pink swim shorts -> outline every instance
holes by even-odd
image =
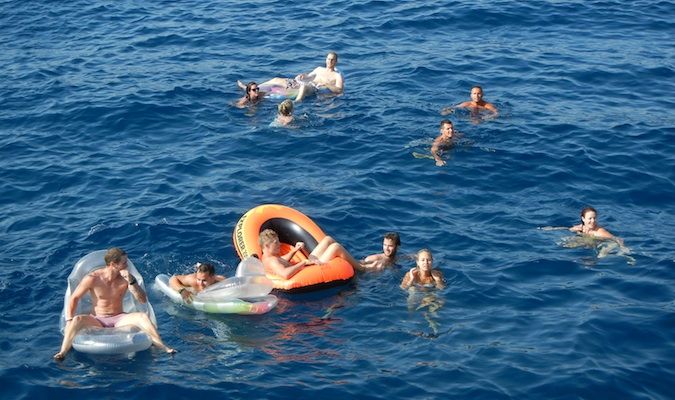
[[[108,316],[100,316],[92,315],[102,326],[107,328],[114,327],[115,327],[118,321],[127,314],[125,313],[120,313],[120,314]]]

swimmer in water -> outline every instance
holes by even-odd
[[[237,107],[242,108],[248,105],[256,104],[263,99],[264,95],[260,90],[256,82],[251,81],[247,85],[243,86],[246,93],[245,96],[240,99],[237,103]]]
[[[454,134],[454,127],[451,121],[445,119],[440,122],[440,134],[434,141],[431,148],[431,154],[435,161],[437,166],[443,166],[447,164],[440,156],[444,150],[451,148],[453,144]]]
[[[208,263],[202,263],[198,262],[195,266],[195,272],[190,274],[182,275],[175,275],[170,278],[169,282],[169,286],[180,294],[184,301],[188,303],[191,303],[193,299],[193,294],[201,292],[209,286],[224,280],[224,276],[215,274],[215,269],[213,265]]]
[[[361,269],[366,270],[381,270],[389,266],[395,265],[397,259],[396,254],[401,243],[399,234],[395,232],[389,232],[384,235],[382,248],[383,252],[378,254],[368,255],[361,263]]]
[[[433,258],[430,249],[423,249],[418,251],[416,257],[416,267],[407,272],[402,281],[400,287],[403,289],[407,289],[414,285],[430,286],[433,285],[436,289],[441,289],[445,287],[445,283],[443,275],[441,271],[433,268]]]
[[[606,256],[618,245],[619,248],[618,255],[625,255],[630,254],[630,249],[625,246],[623,239],[615,236],[604,228],[597,224],[597,211],[591,206],[583,208],[580,214],[581,223],[570,227],[569,230],[583,236],[610,241],[616,243],[614,246],[599,246],[599,251],[598,258],[602,258]],[[633,257],[628,257],[630,261],[634,262]]]
[[[453,108],[465,108],[471,110],[472,112],[489,111],[495,116],[498,114],[497,108],[493,104],[483,100],[483,91],[481,87],[477,85],[472,87],[471,92],[471,100],[463,102],[453,107],[447,107],[440,111],[442,115],[447,115],[453,112]]]
[[[286,99],[278,105],[278,113],[273,123],[282,126],[286,126],[293,122],[294,118],[292,113],[293,111],[293,103],[290,99]]]

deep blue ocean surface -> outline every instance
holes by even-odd
[[[0,2],[0,380],[3,399],[66,398],[139,398],[490,399],[672,399],[675,362],[675,8],[673,1],[445,1],[399,2],[370,0],[310,2],[254,1],[6,1]],[[91,251],[117,246],[126,249],[147,283],[160,273],[186,272],[197,261],[213,261],[219,271],[231,276],[238,262],[230,236],[237,221],[248,209],[263,203],[283,203],[307,214],[359,258],[381,250],[382,234],[393,229],[401,234],[405,255],[429,246],[449,285],[442,291],[406,293],[397,286],[412,262],[404,259],[400,268],[358,276],[352,285],[306,295],[282,295],[276,310],[261,316],[209,316],[176,306],[154,289],[149,292],[163,340],[180,352],[172,358],[154,349],[128,357],[95,357],[73,351],[61,364],[51,360],[62,338],[57,326],[68,274],[77,260]],[[323,64],[328,50],[337,51],[346,89],[342,96],[318,96],[296,105],[297,124],[290,128],[270,128],[278,99],[240,110],[232,105],[242,94],[234,82],[295,75]],[[436,167],[432,159],[413,157],[413,153],[428,153],[444,107],[466,100],[473,84],[483,85],[485,97],[502,111],[491,121],[460,112],[449,115],[466,142],[447,154],[447,167]],[[543,226],[572,226],[585,205],[597,207],[601,225],[624,239],[634,260],[614,254],[600,259],[592,248],[564,248],[569,232],[536,229]]]

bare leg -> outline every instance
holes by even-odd
[[[168,353],[172,354],[177,352],[175,350],[166,346],[162,341],[157,330],[146,314],[138,312],[134,313],[128,314],[121,318],[115,326],[117,327],[133,325],[137,327],[149,335],[154,345]]]
[[[286,88],[288,79],[284,78],[276,77],[260,84],[260,86],[280,86]]]
[[[72,343],[76,334],[81,330],[88,327],[101,327],[102,325],[93,317],[89,315],[76,315],[71,322],[66,325],[64,332],[64,336],[60,351],[53,356],[55,360],[59,361],[63,360],[72,347]]]
[[[313,251],[310,254],[308,258],[311,261],[321,264],[322,263],[320,259],[321,255],[326,252],[329,245],[336,243],[334,239],[329,236],[325,236],[317,245]]]
[[[336,257],[340,257],[348,261],[353,268],[358,269],[360,268],[360,264],[343,246],[336,242],[333,238],[326,236],[317,246],[310,255],[310,261],[312,256],[316,257],[322,263],[328,262]]]

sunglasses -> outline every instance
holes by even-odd
[[[257,88],[251,88],[250,91],[257,92],[259,92],[259,88],[255,87]]]

